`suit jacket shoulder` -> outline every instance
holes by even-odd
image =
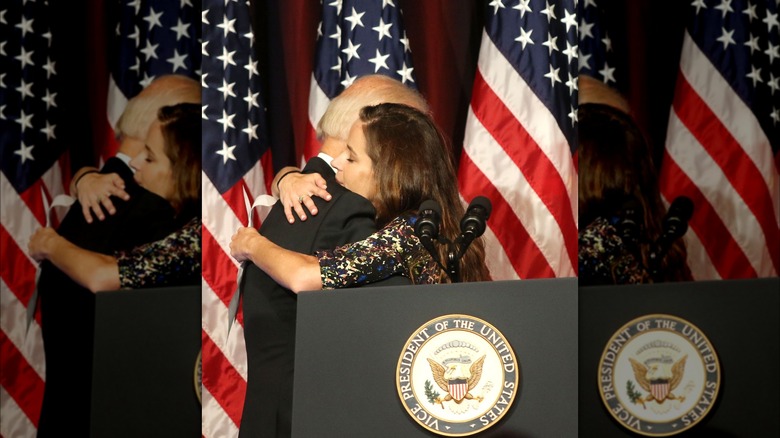
[[[292,224],[287,222],[280,201],[275,204],[260,229],[261,233],[273,242],[287,249],[311,255],[317,250],[328,249],[364,239],[376,231],[375,218],[375,209],[369,200],[341,186],[336,180],[331,168],[321,159],[315,157],[309,160],[304,170],[305,173],[315,172],[320,173],[328,182],[328,190],[332,197],[329,202],[315,196],[313,200],[318,209],[318,214],[314,216],[309,215],[306,221],[297,220]],[[409,279],[399,276],[393,276],[390,281],[374,283],[378,285],[400,285],[409,284]],[[253,264],[251,269],[257,269]]]
[[[306,164],[306,165],[302,170],[303,173],[318,173],[322,176],[327,180],[332,179],[335,181],[335,173],[332,168],[322,158],[318,157],[312,157]]]
[[[83,217],[81,204],[77,201],[71,206],[57,231],[61,235],[73,243],[83,248],[107,254],[120,249],[126,249],[163,238],[175,229],[174,216],[175,212],[167,200],[141,187],[134,181],[132,171],[122,160],[112,157],[106,163],[100,173],[117,173],[123,178],[130,199],[126,201],[116,197],[110,198],[117,211],[112,215],[107,214],[104,221],[95,220],[91,225]]]
[[[112,157],[108,159],[100,170],[101,174],[117,173],[125,182],[126,184],[137,185],[133,178],[133,173],[130,167],[122,160],[116,157]]]
[[[332,169],[321,158],[315,157],[309,160],[303,171],[307,173],[318,172],[325,178],[328,184],[328,190],[332,197],[329,202],[317,197],[312,198],[318,209],[318,215],[309,215],[306,221],[297,220],[292,224],[287,222],[281,202],[275,203],[259,231],[270,240],[284,248],[311,255],[316,249],[331,248],[365,238],[376,230],[374,222],[375,210],[370,201],[348,190],[336,182]]]

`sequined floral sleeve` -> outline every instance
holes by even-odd
[[[581,284],[630,284],[649,283],[651,278],[647,270],[633,254],[627,250],[614,225],[604,218],[599,217],[588,225],[585,229],[580,231],[578,240],[579,250],[579,273]]]
[[[360,285],[381,280],[398,273],[411,279],[413,284],[432,284],[441,282],[443,273],[427,251],[423,248],[419,240],[414,234],[414,224],[416,216],[396,218],[385,227],[364,240],[339,247],[333,250],[318,250],[315,255],[319,259],[323,288],[341,288]]]
[[[189,222],[180,229],[160,240],[139,246],[127,251],[120,251],[115,253],[119,267],[120,287],[125,288],[136,288],[169,286],[191,284],[201,275],[201,221],[196,218]]]

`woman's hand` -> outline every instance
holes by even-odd
[[[316,257],[281,248],[263,236],[254,228],[240,227],[232,238],[230,244],[230,254],[239,262],[249,261],[265,272],[279,284],[296,293],[306,290],[316,290],[322,288],[319,263]]]
[[[34,260],[39,262],[48,258],[62,239],[52,227],[48,227],[44,228],[40,228],[32,235],[28,244],[28,252]]]
[[[266,238],[259,234],[257,230],[253,228],[241,227],[236,232],[231,239],[230,246],[229,244],[231,254],[238,262],[242,262],[246,260],[251,260],[252,251],[255,249],[257,244],[262,242],[262,240]]]
[[[90,210],[94,213],[98,220],[104,220],[105,216],[101,207],[104,207],[109,214],[113,215],[116,211],[115,207],[110,199],[110,196],[116,196],[127,201],[130,197],[125,190],[125,184],[121,177],[116,173],[104,174],[93,172],[84,175],[80,178],[75,186],[75,193],[82,207],[82,212],[87,222],[92,223],[92,216]]]
[[[279,198],[282,202],[287,219],[289,223],[294,223],[294,218],[292,211],[293,209],[301,220],[304,221],[308,218],[303,208],[304,205],[312,215],[316,215],[318,211],[312,199],[312,196],[317,196],[328,201],[331,199],[331,195],[327,192],[327,185],[325,179],[320,175],[316,173],[305,174],[294,172],[284,176],[279,182]]]

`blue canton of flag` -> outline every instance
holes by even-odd
[[[323,15],[318,31],[314,76],[321,89],[331,100],[352,83],[358,77],[370,74],[383,74],[399,80],[408,86],[416,88],[408,39],[404,30],[400,10],[392,0],[361,1],[357,0],[326,0],[323,4]]]
[[[2,143],[2,171],[17,193],[22,193],[42,176],[54,164],[66,148],[57,141],[57,122],[60,109],[57,105],[57,93],[59,81],[54,57],[56,44],[49,29],[47,7],[41,3],[27,2],[23,4],[12,2],[1,12],[0,27],[2,31],[0,42],[0,129]]]
[[[124,96],[129,99],[137,94],[158,75],[176,73],[196,78],[200,74],[201,58],[193,55],[199,53],[201,29],[197,24],[197,15],[199,11],[199,0],[194,6],[192,0],[122,0],[116,10],[117,17],[111,22],[116,24],[114,35],[109,52],[109,62],[112,77]]]
[[[780,27],[777,2],[767,1],[750,2],[742,0],[731,2],[706,2],[702,0],[697,0],[692,2],[691,15],[699,15],[698,19],[691,18],[690,34],[693,39],[731,86],[736,94],[749,106],[769,139],[774,156],[780,149],[780,76]]]
[[[619,77],[616,71],[615,51],[612,46],[612,41],[609,36],[608,27],[604,15],[604,11],[596,4],[596,0],[583,0],[578,3],[578,17],[580,21],[579,34],[579,72],[600,80],[606,85],[619,86]]]
[[[576,11],[571,1],[551,2],[543,0],[520,0],[514,5],[504,5],[506,0],[492,0],[487,7],[491,12],[510,7],[520,13],[489,13],[485,30],[498,49],[554,116],[560,129],[564,134],[573,153],[576,145],[576,121],[578,61],[578,35]]]
[[[323,8],[322,19],[318,28],[314,67],[311,83],[309,101],[309,114],[310,132],[306,139],[303,154],[304,161],[318,153],[320,146],[315,134],[316,128],[330,101],[359,77],[370,74],[382,74],[400,81],[410,87],[416,89],[409,43],[402,21],[401,11],[392,0],[372,0],[368,1],[350,0],[327,0],[321,4]]]
[[[235,185],[258,161],[267,148],[265,139],[264,112],[258,89],[258,65],[253,54],[254,37],[252,32],[248,6],[242,2],[226,2],[215,0],[204,2],[203,21],[204,41],[202,45],[203,63],[202,83],[203,87],[203,170],[220,193],[224,193]]]

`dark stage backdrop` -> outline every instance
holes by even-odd
[[[676,79],[679,68],[680,53],[689,3],[672,0],[600,0],[599,5],[604,7],[610,28],[610,36],[617,55],[618,68],[624,70],[621,74],[624,79],[617,87],[628,100],[632,113],[652,145],[656,166],[660,166]]]

